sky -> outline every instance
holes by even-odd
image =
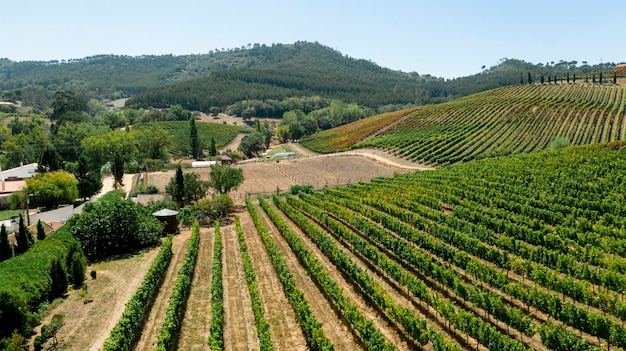
[[[534,0],[517,1],[465,0],[390,0],[382,1],[324,0],[312,1],[266,0],[262,1],[244,0],[178,0],[174,1],[154,0],[9,0],[0,5],[3,34],[0,38],[0,57],[18,61],[44,61],[82,58],[102,54],[130,55],[201,54],[217,49],[229,49],[255,44],[292,43],[298,41],[318,42],[353,58],[369,60],[390,69],[449,78],[471,75],[498,64],[502,58],[514,58],[537,64],[561,60],[594,63],[626,63],[626,1]]]

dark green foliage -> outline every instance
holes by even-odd
[[[96,202],[88,203],[80,215],[72,217],[69,221],[72,233],[80,243],[85,254],[90,261],[104,258],[114,255],[125,254],[149,246],[158,244],[163,225],[141,205],[129,200],[100,200]]]
[[[255,132],[249,134],[243,137],[239,146],[238,149],[240,151],[247,157],[252,157],[256,156],[258,152],[263,150],[264,146],[263,141],[263,134],[255,131]]]
[[[17,247],[15,249],[16,256],[25,253],[33,244],[33,239],[32,234],[29,229],[25,225],[23,216],[20,213],[18,227],[18,231],[16,234]]]
[[[175,202],[178,203],[179,208],[185,205],[199,200],[205,197],[209,188],[209,182],[200,180],[200,176],[195,173],[183,173],[179,165],[175,177],[171,178],[170,181],[166,186],[166,193],[170,195]]]
[[[43,223],[41,220],[38,220],[36,227],[37,229],[37,239],[38,241],[43,240],[46,238],[46,235]]]
[[[102,181],[101,175],[99,170],[93,169],[89,166],[89,162],[86,156],[82,152],[78,159],[78,167],[76,172],[74,175],[78,181],[78,197],[82,199],[88,198],[98,193],[102,187]]]
[[[53,172],[59,170],[63,168],[63,160],[61,156],[57,150],[52,147],[47,147],[43,152],[41,159],[38,164],[37,168],[37,172],[41,173],[48,172]]]
[[[12,257],[12,249],[10,244],[8,240],[8,236],[5,225],[3,223],[0,229],[0,262],[8,259]]]
[[[192,116],[189,121],[190,125],[190,142],[191,154],[194,159],[198,159],[201,157],[202,151],[200,147],[200,143],[198,137],[198,132],[195,121],[195,118]]]
[[[296,195],[301,192],[306,193],[311,193],[315,190],[314,189],[313,185],[294,185],[290,187],[290,193],[294,195]]]
[[[209,155],[212,156],[217,156],[217,150],[216,143],[214,137],[211,137],[211,142],[209,148]]]
[[[172,257],[172,236],[168,236],[162,244],[161,248],[139,287],[131,299],[127,303],[121,319],[112,330],[110,335],[105,341],[103,351],[129,351],[134,343],[140,335],[142,326],[153,302],[157,295],[166,273]],[[95,271],[92,271],[92,278],[95,278]]]
[[[71,234],[68,227],[64,226],[44,240],[40,241],[24,254],[0,263],[0,338],[10,336],[13,330],[17,329],[24,335],[28,335],[37,322],[33,317],[33,312],[29,310],[41,302],[54,299],[59,296],[53,293],[51,287],[51,276],[53,260],[62,267],[67,258],[69,248],[77,243]]]
[[[85,275],[87,268],[87,262],[85,256],[79,252],[75,252],[71,258],[71,263],[69,267],[69,272],[71,276],[72,284],[73,282],[74,287],[80,287],[83,283],[85,279]]]
[[[50,295],[56,297],[64,295],[67,290],[68,282],[67,276],[67,272],[61,259],[54,259],[51,266],[50,271],[51,282],[50,291]]]
[[[97,275],[97,272],[95,270],[91,270],[90,273],[90,275],[92,279],[96,279]]]
[[[244,180],[243,175],[243,170],[240,168],[236,168],[225,165],[216,164],[211,166],[210,177],[210,186],[215,189],[217,193],[222,194],[228,194],[232,190],[236,189]]]
[[[532,73],[528,72],[528,80],[527,78],[528,84],[532,84],[532,79],[531,74]]]

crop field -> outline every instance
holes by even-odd
[[[358,136],[350,137],[346,134],[320,133],[304,143],[318,151],[329,152],[348,147],[375,147],[390,150],[403,157],[425,164],[437,165],[457,163],[494,156],[522,154],[549,149],[553,141],[560,137],[568,139],[571,144],[576,145],[599,143],[623,140],[626,135],[626,88],[621,85],[606,85],[578,83],[574,84],[540,84],[511,86],[492,90],[445,103],[419,107],[407,117],[402,119],[368,138]],[[356,123],[365,123],[366,119]],[[350,129],[351,125],[342,127]]]
[[[516,157],[491,159],[338,187],[329,187],[315,192],[246,199],[246,209],[234,214],[234,224],[217,224],[210,229],[196,227],[165,242],[133,298],[143,303],[127,303],[124,317],[104,345],[104,350],[135,349],[148,350],[415,350],[597,350],[626,348],[626,303],[623,296],[626,289],[626,202],[625,196],[626,142],[568,148]]]

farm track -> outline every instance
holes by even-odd
[[[183,262],[189,238],[191,234],[191,230],[184,230],[181,234],[174,236],[172,247],[173,255],[162,285],[157,296],[144,325],[140,338],[135,348],[135,351],[150,351],[156,349],[157,339],[162,326],[169,301],[175,282],[177,273]]]
[[[222,236],[223,258],[223,272],[224,306],[225,319],[224,324],[224,342],[225,350],[256,350],[260,348],[259,341],[255,326],[254,316],[252,310],[249,292],[245,280],[241,255],[239,249],[239,244],[235,230],[234,225],[230,225],[221,227]]]
[[[207,342],[209,334],[210,320],[211,278],[212,278],[211,269],[213,254],[213,250],[214,228],[201,230],[198,256],[186,309],[181,328],[181,332],[178,347],[179,350],[211,351]]]
[[[281,283],[264,248],[263,243],[256,229],[248,212],[246,211],[240,215],[241,224],[248,246],[249,253],[255,273],[257,277],[259,292],[264,305],[265,316],[270,326],[270,333],[275,350],[279,351],[283,350],[287,351],[292,350],[296,351],[303,350],[307,350],[306,341],[298,323],[294,312],[283,291]]]
[[[289,245],[262,209],[258,208],[259,213],[274,242],[278,247],[283,255],[294,277],[296,284],[302,291],[306,299],[311,306],[313,315],[322,323],[322,327],[324,334],[329,340],[335,346],[337,350],[357,350],[362,348],[350,330],[350,329],[326,298],[323,292],[309,275],[305,267],[303,267]],[[399,350],[410,350],[409,345],[401,345],[399,337],[393,338],[389,338],[397,346]],[[336,280],[344,288],[344,292],[350,288],[350,284]],[[360,307],[364,307],[368,306],[368,302],[361,300],[356,303]],[[329,273],[334,271],[330,268]],[[393,330],[393,326],[388,329]],[[388,332],[384,334],[388,337]]]

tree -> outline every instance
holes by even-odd
[[[196,126],[195,122],[195,118],[192,116],[189,121],[190,125],[190,137],[191,149],[192,157],[195,159],[199,159],[201,156],[201,149],[199,144],[197,127]]]
[[[183,203],[184,195],[184,178],[182,170],[179,164],[176,172],[174,182],[174,186],[170,193],[166,186],[166,191],[171,195],[174,201],[178,203],[178,207],[181,208]]]
[[[60,258],[56,257],[52,262],[50,270],[51,285],[50,286],[50,296],[53,298],[59,297],[64,295],[67,290],[68,283],[67,274],[62,262]]]
[[[18,231],[16,235],[17,246],[15,250],[17,255],[23,254],[32,246],[33,242],[32,235],[29,230],[24,223],[23,217],[20,213],[18,227]]]
[[[242,138],[241,142],[238,148],[238,150],[248,157],[252,157],[256,155],[259,151],[263,150],[263,135],[255,131],[255,132],[248,134]]]
[[[62,169],[63,160],[61,156],[55,148],[50,146],[44,150],[41,159],[38,164],[37,168],[37,172],[42,173],[49,172],[53,172]]]
[[[528,72],[528,84],[532,84],[532,79],[531,74],[532,73]]]
[[[82,140],[81,144],[86,157],[88,158],[95,169],[102,167],[106,162],[112,162],[112,168],[116,183],[122,184],[122,179],[124,172],[123,167],[125,163],[133,159],[137,153],[137,142],[133,133],[117,130],[106,133],[88,137]]]
[[[257,118],[255,121],[255,128],[256,132],[261,133],[261,127],[260,120]]]
[[[159,244],[163,225],[142,205],[129,200],[123,200],[119,195],[108,198],[102,197],[98,201],[87,203],[81,215],[75,215],[67,222],[74,237],[78,240],[85,255],[89,261],[132,252],[142,248]]]
[[[205,197],[210,185],[208,181],[201,181],[199,175],[194,173],[186,173],[182,174],[183,180],[181,185],[177,172],[176,176],[172,178],[166,186],[166,193],[170,195],[178,203],[182,206]],[[182,191],[180,194],[179,192],[182,186]]]
[[[83,283],[85,279],[85,275],[87,268],[87,264],[85,256],[79,252],[73,252],[70,262],[69,271],[71,275],[73,283],[75,287],[80,287]]]
[[[26,193],[32,196],[33,202],[38,206],[49,208],[57,208],[59,204],[65,204],[72,203],[77,199],[79,194],[78,189],[78,180],[70,173],[63,171],[50,172],[52,173],[36,174],[34,177],[26,179]]]
[[[10,258],[12,257],[12,251],[11,246],[8,240],[8,236],[5,225],[3,223],[0,228],[0,262]]]
[[[269,148],[271,141],[272,136],[273,134],[270,128],[269,124],[266,119],[263,125],[262,131],[263,137],[263,142],[264,146],[266,149]]]
[[[90,169],[87,157],[83,154],[80,154],[78,161],[78,165],[76,173],[74,175],[78,182],[77,186],[78,190],[78,198],[86,199],[98,193],[101,189],[103,185],[102,182],[101,175],[99,170]]]
[[[298,140],[304,136],[305,132],[304,128],[300,122],[296,121],[289,124],[289,131],[290,139],[295,140],[293,141]]]
[[[285,125],[281,125],[277,127],[275,132],[276,136],[281,143],[284,143],[288,141],[289,137],[289,126]]]
[[[209,151],[209,155],[212,156],[217,156],[217,152],[216,143],[214,137],[211,137],[211,141]]]
[[[36,227],[37,229],[37,240],[40,241],[45,239],[46,237],[46,235],[43,223],[41,220],[38,220]]]
[[[210,186],[215,189],[217,193],[222,194],[228,194],[231,190],[235,190],[244,180],[243,176],[243,172],[241,168],[235,168],[225,165],[216,164],[211,166],[210,177]]]

